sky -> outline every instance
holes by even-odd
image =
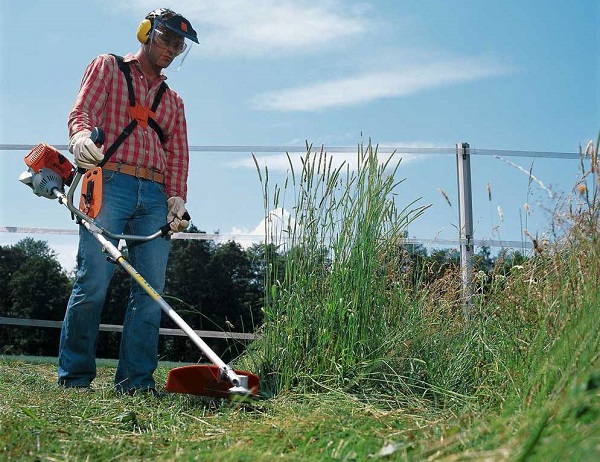
[[[270,186],[283,185],[289,170],[286,149],[298,167],[303,145],[330,148],[334,164],[354,160],[359,143],[379,145],[382,159],[395,149],[395,160],[401,160],[396,202],[401,209],[412,203],[430,208],[409,227],[409,237],[431,240],[457,239],[459,222],[455,145],[467,142],[472,150],[471,169],[475,239],[527,242],[526,234],[544,236],[564,196],[571,194],[580,173],[579,149],[597,138],[600,126],[599,51],[600,0],[445,0],[317,0],[175,0],[163,3],[144,0],[56,0],[0,0],[0,167],[0,227],[77,230],[67,210],[55,201],[38,197],[17,181],[28,147],[42,142],[63,147],[68,143],[67,118],[86,65],[98,54],[137,52],[136,28],[147,12],[166,6],[184,15],[198,32],[200,45],[193,45],[180,70],[167,69],[168,83],[185,101],[191,151],[187,207],[197,228],[226,235],[260,235],[266,211],[252,152],[270,172]],[[10,245],[27,236],[48,241],[68,270],[74,266],[77,236],[0,232],[0,245]],[[551,156],[515,155],[520,152],[565,153]],[[289,193],[284,208],[294,214]]]

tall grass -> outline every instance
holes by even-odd
[[[407,200],[409,206],[398,210],[395,194],[402,181],[396,180],[400,161],[392,155],[382,161],[371,144],[358,147],[356,170],[345,164],[334,166],[332,157],[325,152],[308,149],[299,172],[295,172],[293,162],[289,163],[289,174],[282,188],[277,185],[270,191],[268,169],[261,172],[267,217],[275,210],[287,207],[284,200],[291,194],[294,202],[291,206],[295,218],[278,227],[267,224],[268,245],[286,253],[283,268],[277,268],[277,262],[272,259],[266,283],[270,293],[265,308],[265,323],[261,340],[256,347],[262,357],[259,366],[271,380],[274,391],[292,387],[309,390],[340,387],[351,388],[368,375],[377,381],[385,378],[374,369],[386,368],[384,358],[407,338],[403,337],[402,320],[413,311],[414,302],[409,293],[393,285],[401,265],[399,247],[408,224],[422,213],[426,207],[416,205],[415,200]]]
[[[559,375],[564,385],[582,364],[569,353],[574,337],[584,350],[578,355],[587,367],[598,360],[598,326],[591,311],[598,294],[596,288],[598,255],[596,193],[590,189],[581,206],[571,213],[569,230],[554,248],[533,255],[522,265],[510,265],[510,254],[498,257],[496,268],[473,297],[474,321],[466,325],[462,317],[459,271],[426,285],[420,277],[408,277],[406,256],[401,247],[407,224],[424,213],[426,207],[398,193],[402,182],[395,179],[401,165],[391,157],[381,161],[372,145],[358,147],[356,170],[345,164],[334,168],[331,156],[308,149],[299,172],[295,172],[292,160],[283,186],[269,184],[269,170],[258,168],[263,187],[265,211],[268,218],[273,210],[290,207],[295,218],[265,229],[272,251],[267,278],[268,292],[262,338],[251,347],[252,367],[260,372],[270,393],[292,388],[296,391],[341,390],[357,393],[368,399],[391,400],[393,406],[424,399],[437,405],[477,406],[480,411],[518,408],[523,401],[531,405],[536,399],[543,400],[556,388]],[[581,176],[597,186],[597,158],[592,156],[592,169]],[[282,264],[277,255],[283,252],[287,256]],[[396,204],[402,200],[409,205],[399,208]]]
[[[482,337],[479,345],[492,352],[482,366],[486,373],[473,389],[473,396],[486,399],[487,407],[500,417],[491,428],[477,428],[475,438],[481,438],[480,445],[509,447],[514,460],[555,460],[558,453],[562,460],[598,460],[600,444],[598,421],[600,416],[600,317],[597,310],[600,305],[600,213],[598,162],[593,145],[590,153],[582,153],[581,176],[574,189],[574,193],[556,213],[554,226],[562,225],[562,232],[554,243],[540,249],[523,265],[515,266],[508,275],[492,274],[493,281],[488,292],[476,297]]]

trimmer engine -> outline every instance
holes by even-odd
[[[36,195],[52,199],[56,197],[54,193],[55,188],[64,193],[64,186],[71,184],[75,171],[74,167],[66,157],[53,147],[44,143],[39,143],[24,159],[28,169],[19,176],[19,181],[29,186]]]

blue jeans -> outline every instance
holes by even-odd
[[[58,369],[58,383],[68,387],[88,387],[96,375],[95,354],[101,314],[115,264],[109,261],[99,242],[86,228],[80,226],[76,277],[67,308],[61,332]],[[112,171],[103,171],[103,201],[101,211],[95,220],[107,230],[116,234],[126,234],[146,236],[153,233],[166,223],[167,206],[164,185]],[[122,390],[155,388],[153,375],[158,363],[158,340],[161,315],[161,309],[139,285],[133,281],[123,324],[118,365],[114,381],[117,389]],[[166,268],[170,244],[170,240],[160,237],[149,241],[128,245],[128,261],[157,292],[161,293],[164,287]]]

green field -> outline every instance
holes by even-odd
[[[278,262],[275,253],[267,266],[264,322],[258,339],[235,364],[259,374],[265,400],[248,404],[182,395],[122,397],[113,391],[114,362],[101,361],[93,391],[64,390],[56,385],[56,365],[52,359],[0,358],[0,459],[41,461],[102,460],[252,461],[389,460],[426,461],[600,461],[600,255],[597,158],[592,156],[590,169],[581,174],[591,184],[563,210],[557,212],[557,220],[565,226],[559,237],[516,265],[506,253],[488,274],[476,274],[475,292],[465,317],[458,269],[432,281],[426,280],[427,268],[406,269],[398,238],[407,222],[418,216],[422,209],[396,211],[388,199],[400,185],[389,178],[390,166],[378,164],[370,149],[361,154],[359,172],[332,171],[322,158],[307,159],[303,170],[286,182],[304,226],[286,230],[295,242],[284,262]],[[285,189],[269,190],[267,171],[260,176],[265,186],[265,209],[281,202]],[[170,365],[162,364],[156,374],[158,384],[164,384]]]

